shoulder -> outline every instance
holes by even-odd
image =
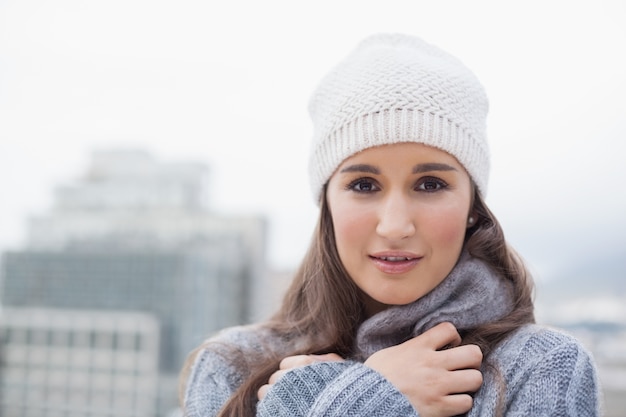
[[[190,370],[189,383],[194,382],[201,374],[222,372],[233,373],[245,373],[245,369],[238,365],[250,358],[261,354],[265,351],[268,345],[272,345],[272,336],[270,330],[257,324],[247,326],[240,326],[223,329],[203,342],[190,356]]]
[[[249,375],[250,363],[261,356],[267,351],[267,347],[274,345],[271,332],[267,328],[257,325],[251,325],[228,328],[223,330],[206,340],[189,356],[186,368],[181,376],[182,381],[181,394],[188,415],[197,415],[191,410],[204,410],[200,415],[208,409],[218,409],[230,397]]]
[[[531,370],[537,371],[544,368],[548,369],[553,368],[557,370],[574,369],[579,366],[588,366],[595,367],[592,356],[582,344],[573,336],[561,330],[543,325],[531,324],[522,327],[512,334],[494,350],[493,356],[503,369],[507,369],[509,374],[527,372]]]
[[[598,403],[599,392],[596,369],[592,356],[582,344],[573,336],[561,330],[539,325],[526,325],[511,335],[493,352],[492,360],[498,364],[504,378],[509,406],[509,410],[524,410],[521,415],[526,412],[531,413],[525,415],[550,415],[557,410],[564,413],[558,415],[596,415]]]
[[[223,329],[219,331],[204,341],[201,346],[206,349],[224,353],[224,350],[229,351],[233,349],[240,351],[257,350],[267,343],[272,339],[272,333],[270,329],[265,326],[258,324],[253,325],[237,326]]]
[[[494,354],[499,361],[515,359],[515,362],[526,361],[531,362],[539,362],[543,357],[559,352],[562,354],[580,355],[591,359],[591,356],[584,346],[573,336],[561,330],[543,325],[533,324],[523,326],[511,335],[495,349]]]

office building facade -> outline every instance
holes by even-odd
[[[4,366],[0,378],[3,388],[2,417],[67,417],[108,416],[151,417],[156,415],[158,402],[159,361],[159,322],[153,315],[135,313],[64,310],[60,309],[4,308],[0,338],[4,341]]]
[[[259,288],[265,287],[265,220],[259,216],[227,216],[211,212],[206,201],[206,166],[192,163],[162,164],[143,151],[108,151],[94,153],[91,164],[84,176],[72,184],[60,186],[55,191],[51,212],[30,219],[27,247],[3,253],[1,305],[14,310],[14,316],[33,308],[75,312],[96,311],[114,315],[122,312],[149,315],[158,322],[158,378],[155,416],[165,416],[176,407],[176,388],[178,373],[187,354],[205,338],[223,327],[250,322],[263,313],[260,309]],[[8,355],[5,367],[12,367],[12,355]]]

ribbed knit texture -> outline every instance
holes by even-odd
[[[364,322],[358,330],[356,339],[357,355],[364,359],[381,349],[402,343],[410,338],[418,335],[442,322],[451,322],[460,332],[498,319],[509,313],[512,307],[512,291],[511,284],[495,275],[485,263],[473,258],[464,250],[457,265],[443,282],[417,302],[402,306],[391,307],[382,314],[375,315]],[[394,333],[388,330],[395,329]]]
[[[358,152],[371,147],[402,142],[416,142],[439,148],[453,155],[464,166],[482,194],[486,195],[489,169],[489,152],[486,137],[486,119],[488,103],[483,87],[473,73],[456,58],[418,38],[397,34],[380,34],[366,39],[322,80],[311,99],[309,109],[314,129],[309,165],[310,182],[315,199],[319,201],[321,189],[344,159]]]
[[[256,415],[260,417],[297,416],[322,417],[367,416],[372,417],[415,416],[419,415],[404,396],[384,377],[362,363],[372,352],[404,341],[443,321],[452,321],[458,328],[469,327],[502,317],[511,307],[506,285],[483,264],[464,255],[452,274],[444,280],[445,284],[414,303],[385,310],[362,324],[357,333],[357,357],[344,362],[322,362],[292,370],[277,381],[258,405]],[[505,417],[553,417],[568,416],[593,417],[599,415],[598,387],[595,367],[590,356],[577,340],[561,332],[536,325],[526,325],[510,336],[493,351],[489,359],[504,381]],[[275,339],[262,325],[228,329],[217,336],[199,352],[189,377],[185,394],[185,416],[190,417],[215,417],[220,408],[248,375],[249,369],[233,367],[231,355],[225,353],[229,346],[243,357],[254,357],[253,353],[267,346],[277,352],[286,352],[285,341]],[[499,378],[491,367],[483,367],[484,384],[474,396],[474,405],[468,417],[486,417],[495,415],[499,396]]]
[[[575,339],[559,331],[535,325],[527,325],[511,336],[492,353],[491,360],[497,364],[505,382],[505,417],[600,417],[598,385],[596,371],[590,356]],[[258,405],[257,417],[300,416],[319,417],[326,416],[414,417],[419,416],[404,396],[379,374],[357,361],[317,363],[291,371],[281,378]],[[214,417],[245,376],[247,370],[234,368],[231,363],[209,348],[199,353],[189,379],[185,397],[185,417]],[[484,380],[483,386],[474,396],[474,405],[467,417],[490,417],[495,415],[498,399],[494,373],[483,368]],[[219,336],[220,341],[232,343],[244,348],[264,333],[255,327],[233,328]]]

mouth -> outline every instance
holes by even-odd
[[[381,261],[396,262],[402,262],[409,261],[413,259],[417,259],[416,257],[392,256],[383,256],[377,257],[373,256],[370,258],[376,259],[383,260]]]
[[[414,254],[406,253],[395,253],[391,254],[379,253],[377,254],[373,254],[369,256],[375,266],[382,272],[386,274],[402,274],[407,272],[414,268],[423,257]]]

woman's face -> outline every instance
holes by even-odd
[[[449,274],[459,258],[468,224],[472,192],[471,180],[465,170],[453,156],[441,150],[415,143],[402,143],[371,148],[352,156],[344,161],[330,179],[327,191],[327,199],[332,217],[339,257],[353,281],[364,293],[368,314],[372,315],[390,305],[404,305],[417,300],[432,290]]]

